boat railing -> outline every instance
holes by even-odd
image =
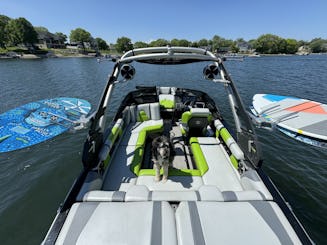
[[[119,62],[122,63],[128,63],[126,62],[145,60],[143,61],[154,59],[172,58],[177,59],[192,59],[200,61],[210,61],[219,62],[221,58],[218,58],[208,50],[196,48],[186,47],[172,47],[166,46],[168,47],[160,47],[146,48],[134,49],[127,52],[122,56]]]

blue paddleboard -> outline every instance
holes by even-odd
[[[91,106],[89,102],[84,99],[60,97],[62,98],[47,99],[29,103],[8,111],[0,115],[0,152],[7,152],[31,146],[45,141],[65,132],[74,126],[81,117],[85,116],[90,112]]]

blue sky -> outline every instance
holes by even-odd
[[[174,38],[196,41],[203,38],[210,39],[215,35],[230,39],[243,38],[247,40],[258,38],[260,35],[270,33],[286,38],[292,38],[309,41],[314,38],[319,37],[327,39],[327,0],[312,0],[308,1],[298,0],[191,0],[140,0],[136,1],[128,0],[94,0],[90,1],[64,0],[49,1],[45,0],[0,0],[0,14],[6,15],[12,18],[24,17],[35,26],[44,26],[51,32],[62,32],[69,36],[71,30],[80,27],[90,32],[93,37],[100,37],[108,42],[115,43],[118,37],[125,36],[131,38],[133,42],[140,41],[148,42],[160,38],[170,40]]]

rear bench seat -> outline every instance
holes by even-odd
[[[99,245],[106,244],[140,244],[144,245],[159,244],[177,244],[175,219],[172,207],[166,202],[85,202],[81,203],[75,203],[70,210],[66,220],[55,244],[95,244]]]
[[[282,212],[276,203],[268,201],[230,202],[195,202],[181,202],[175,213],[178,244],[182,245],[205,244],[209,245],[224,244],[301,244],[295,232]]]
[[[82,203],[75,203],[72,207],[57,240],[57,244],[182,244],[189,245],[196,244],[267,244],[301,244],[295,232],[276,203],[259,199],[255,201],[244,200],[236,202],[224,202],[226,192],[220,192],[216,186],[203,186],[197,191],[174,192],[162,191],[149,191],[146,186],[133,186],[127,192],[117,191],[93,191],[86,194]],[[175,212],[166,200],[180,202]]]

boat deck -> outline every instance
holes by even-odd
[[[295,232],[254,169],[241,174],[237,171],[230,160],[226,146],[222,140],[213,136],[205,137],[196,137],[209,168],[203,175],[196,175],[198,168],[193,156],[192,149],[180,132],[180,124],[174,123],[165,134],[170,134],[174,144],[176,155],[171,167],[182,170],[186,168],[190,170],[189,175],[170,175],[167,182],[156,182],[153,175],[135,174],[132,170],[133,158],[136,153],[137,139],[142,130],[142,125],[136,122],[128,125],[118,141],[109,165],[103,179],[102,186],[92,190],[82,189],[81,200],[73,205],[57,240],[59,244],[91,243],[104,244],[212,244],[238,244],[242,243],[255,244],[296,244],[300,242]],[[150,154],[144,154],[143,164],[140,170],[144,167],[150,169],[152,165]],[[156,122],[146,122],[153,127],[156,123],[164,123],[161,119]],[[148,144],[152,142],[148,141],[144,146],[145,151],[149,150]]]
[[[97,110],[92,119],[88,137],[84,145],[83,158],[84,169],[73,185],[57,215],[45,239],[43,244],[140,244],[144,245],[157,244],[181,245],[216,244],[299,244],[303,241],[310,243],[310,239],[297,219],[273,185],[259,170],[261,164],[260,149],[254,130],[235,87],[221,60],[209,51],[196,48],[167,46],[137,49],[126,52],[115,65],[106,85]],[[220,83],[225,87],[228,99],[223,104],[229,104],[238,136],[236,140],[232,137],[213,98],[204,92],[195,89],[173,87],[139,86],[124,97],[112,123],[106,129],[106,112],[112,92],[116,84],[130,80],[135,76],[135,68],[131,65],[133,61],[147,64],[166,65],[180,65],[198,62],[206,62],[202,76],[212,82],[209,86]],[[167,181],[155,181],[155,172],[151,158],[151,143],[156,136],[163,134],[170,137],[176,154],[171,164]],[[166,81],[156,74],[159,84]],[[193,77],[190,86],[196,81],[198,77]],[[274,196],[267,190],[266,183]],[[139,74],[146,74],[145,69]]]
[[[196,190],[203,185],[216,185],[220,190],[241,191],[240,178],[239,174],[233,168],[223,147],[218,140],[212,137],[207,138],[203,137],[200,139],[209,141],[208,145],[202,147],[205,154],[216,153],[215,157],[219,158],[219,165],[210,159],[206,159],[209,169],[204,176],[169,176],[167,183],[158,182],[154,181],[154,176],[143,175],[138,177],[131,171],[130,166],[133,155],[134,145],[127,145],[133,135],[127,130],[123,136],[121,141],[112,159],[104,179],[102,188],[103,190],[112,191],[118,190],[123,191],[127,191],[130,186],[135,185],[145,185],[151,190]],[[168,133],[171,137],[176,154],[170,168],[181,169],[196,169],[192,153],[189,147],[185,142],[181,133],[180,127],[177,122]],[[145,155],[143,159],[143,164],[144,168],[152,169],[153,165],[150,153],[151,142],[149,139],[145,146]]]

